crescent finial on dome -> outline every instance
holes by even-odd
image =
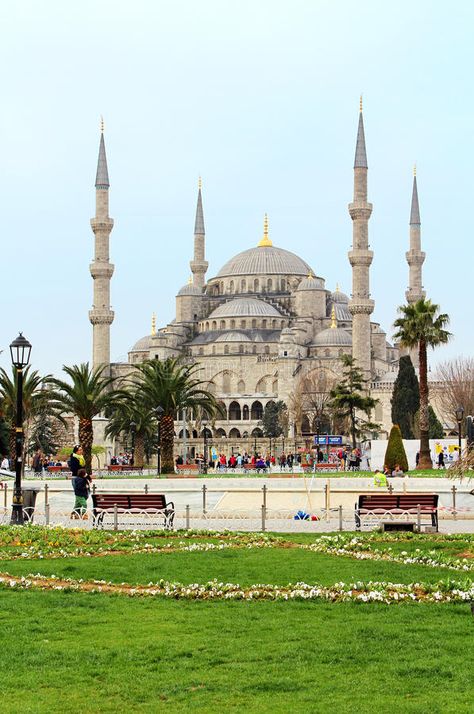
[[[332,306],[331,315],[331,329],[333,329],[337,328],[337,321],[335,309],[334,305]]]
[[[265,213],[264,218],[264,230],[262,239],[258,242],[258,247],[270,247],[273,245],[272,242],[269,237],[269,225],[267,213]]]
[[[151,330],[151,334],[153,337],[156,333],[156,316],[155,312],[152,313]]]

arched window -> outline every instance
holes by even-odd
[[[258,382],[256,386],[256,392],[265,394],[267,391],[267,382],[265,376],[258,381]]]
[[[232,293],[234,292],[234,282],[235,281],[231,280],[229,286],[231,294]]]
[[[213,320],[215,321],[212,321],[212,330],[216,330],[217,328],[217,321]]]
[[[311,429],[310,428],[310,424],[309,419],[307,415],[304,415],[302,422],[302,433],[310,433]]]
[[[243,329],[247,328],[246,327],[246,321],[244,318],[242,321],[241,319],[240,327]]]
[[[251,407],[251,419],[254,420],[258,420],[262,419],[263,415],[263,407],[261,402],[259,401],[254,401]]]
[[[225,329],[225,320],[220,320],[220,329]]]
[[[324,353],[325,357],[329,357],[330,355],[330,351],[329,349],[325,349]]]
[[[243,279],[241,281],[241,292],[246,292],[246,281],[247,280]]]
[[[241,394],[245,393],[245,383],[243,380],[239,380],[237,386],[237,391]]]
[[[234,329],[236,325],[235,319],[232,319],[230,322],[230,329]]]
[[[264,319],[262,321],[262,329],[266,329],[267,327],[267,321],[268,320]]]
[[[216,430],[215,434],[217,438],[226,438],[226,432],[224,429],[220,428]]]
[[[267,354],[271,353],[270,352],[270,347],[267,345],[265,345],[264,349],[264,353]]]
[[[273,319],[272,322],[272,328],[275,329],[277,325],[277,323],[276,319]]]
[[[178,438],[181,439],[183,438],[183,429],[180,430]],[[190,436],[190,434],[188,430],[186,428],[186,438],[189,438]]]
[[[263,437],[263,431],[259,428],[254,428],[251,433],[252,437],[256,437],[260,438]]]
[[[257,321],[256,319],[252,319],[252,327],[254,330],[257,326]]]
[[[200,347],[199,350],[199,355],[203,355],[204,354],[204,350],[203,347]]]
[[[267,281],[267,291],[270,292],[272,291],[273,287],[272,279],[270,277]]]
[[[243,420],[249,420],[249,409],[248,405],[244,405],[242,411],[242,416]]]
[[[286,290],[286,283],[285,279],[281,279],[281,290],[282,292]]]
[[[210,330],[209,329],[209,322],[206,322],[205,327],[206,331]]]
[[[259,281],[260,280],[256,279],[254,281],[254,292],[258,293],[259,291]]]
[[[216,347],[214,344],[212,347],[212,354],[215,354],[216,352]]]
[[[235,401],[233,401],[229,406],[229,420],[241,420],[241,408],[239,403]]]
[[[243,344],[239,344],[239,353],[243,354],[242,353],[244,352],[244,348]]]
[[[236,428],[234,428],[230,430],[229,434],[229,438],[232,439],[239,439],[241,438],[240,431]]]
[[[220,282],[219,286],[219,290],[220,294],[224,294],[224,283],[222,282]]]
[[[229,354],[229,345],[226,344],[224,347],[224,354]]]
[[[252,347],[252,353],[255,354],[257,353],[257,347],[258,346],[254,345]]]
[[[223,392],[228,394],[231,390],[231,373],[229,372],[224,372],[223,375]]]

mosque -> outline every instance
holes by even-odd
[[[373,419],[382,424],[385,432],[391,428],[390,401],[393,385],[398,369],[399,349],[387,340],[387,333],[371,317],[375,304],[370,293],[370,268],[373,258],[368,231],[372,207],[367,195],[367,160],[362,107],[361,103],[358,125],[354,165],[354,192],[349,212],[353,227],[353,241],[348,257],[352,270],[352,292],[350,298],[336,286],[333,291],[304,259],[272,243],[267,215],[264,220],[263,234],[257,245],[231,257],[213,277],[207,277],[208,263],[205,257],[205,227],[201,181],[198,190],[194,234],[194,252],[190,265],[192,277],[176,294],[176,317],[168,324],[157,329],[153,318],[151,333],[137,340],[128,353],[128,363],[110,363],[110,327],[115,316],[110,307],[110,283],[115,267],[109,262],[109,239],[113,224],[108,211],[109,182],[103,128],[101,133],[96,181],[96,214],[91,223],[95,238],[95,256],[90,268],[94,286],[94,303],[89,315],[93,328],[93,365],[108,365],[113,376],[126,376],[136,364],[146,360],[179,356],[199,366],[199,376],[225,409],[226,416],[210,426],[214,438],[231,440],[238,446],[239,440],[263,436],[260,422],[266,403],[281,400],[288,404],[289,414],[287,438],[293,439],[315,431],[313,412],[300,404],[311,404],[311,392],[328,391],[341,375],[341,354],[351,353],[369,381],[371,395],[379,400]],[[422,270],[425,255],[421,250],[417,183],[415,174],[413,182],[408,253],[409,282],[406,298],[412,303],[423,297]],[[194,426],[188,423],[186,437],[200,437]],[[176,437],[183,437],[182,421],[176,423]]]

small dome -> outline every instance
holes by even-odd
[[[243,332],[231,331],[220,335],[216,338],[215,342],[251,342],[250,338]]]
[[[346,294],[342,292],[337,288],[336,291],[332,292],[330,297],[330,301],[336,304],[340,303],[345,304],[347,305],[349,302],[349,298]]]
[[[207,319],[221,318],[226,317],[283,317],[276,308],[264,301],[254,298],[237,298],[229,301],[221,305],[212,312]]]
[[[152,335],[147,335],[138,340],[132,348],[131,350],[132,352],[143,351],[149,351],[152,343]]]
[[[314,276],[310,274],[299,283],[297,290],[299,291],[320,290],[324,288],[323,280]]]
[[[311,271],[310,266],[304,261],[292,252],[273,246],[263,246],[261,245],[242,252],[230,259],[221,269],[216,276],[217,278],[229,276],[267,275],[300,275],[307,276]]]
[[[180,296],[186,295],[195,296],[202,296],[202,290],[196,286],[193,285],[188,283],[188,284],[184,285],[179,291],[177,295]]]
[[[352,343],[352,339],[350,334],[342,328],[334,327],[330,327],[317,334],[313,342],[313,345],[320,346],[350,346]]]

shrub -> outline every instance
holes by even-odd
[[[408,471],[408,462],[402,438],[400,427],[397,425],[393,425],[390,434],[384,460],[385,465],[392,471],[397,463],[400,467],[404,471]]]

